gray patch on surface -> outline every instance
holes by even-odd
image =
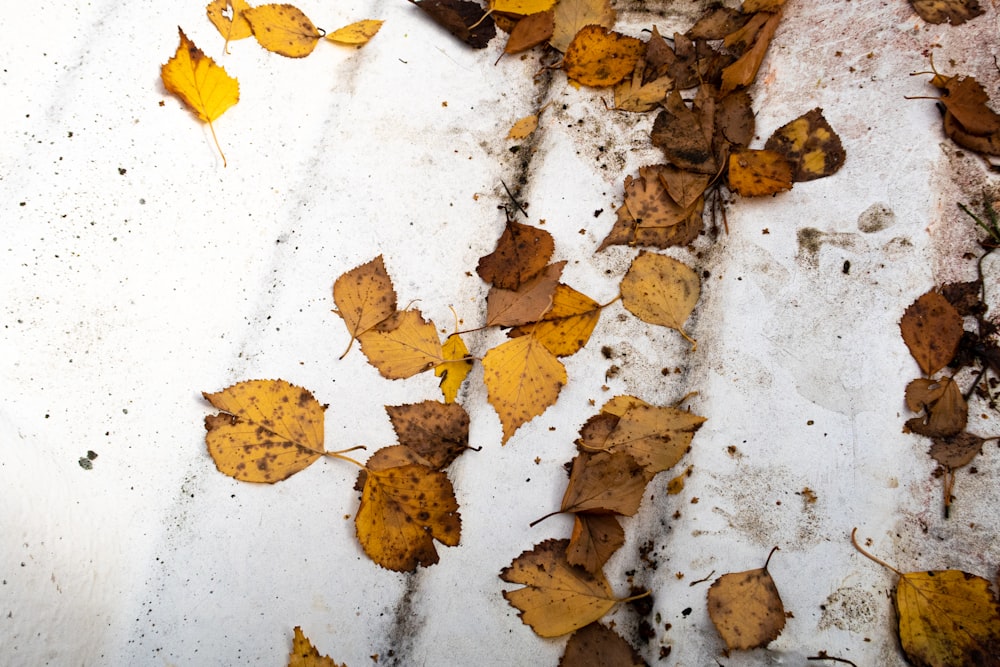
[[[875,233],[890,227],[896,223],[896,219],[895,212],[884,203],[875,203],[868,207],[858,218],[857,225],[860,232],[867,233]]]

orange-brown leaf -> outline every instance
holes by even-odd
[[[946,366],[954,357],[964,330],[961,316],[945,297],[933,290],[921,296],[907,308],[900,322],[900,330],[905,343],[924,374],[929,376]]]
[[[615,515],[580,512],[574,514],[575,522],[566,554],[569,563],[583,568],[592,573],[600,572],[607,561],[625,542],[624,530]]]
[[[645,46],[643,42],[635,38],[618,33],[598,25],[588,25],[580,30],[566,49],[562,65],[568,78],[583,85],[595,87],[603,87],[612,86],[621,81],[631,73],[644,52]]]
[[[915,412],[926,410],[925,416],[907,419],[906,426],[910,431],[933,438],[947,438],[957,435],[966,428],[968,416],[968,405],[957,383],[950,378],[946,377],[936,381],[922,378],[914,379],[906,388],[906,401],[910,409]]]
[[[556,356],[568,356],[574,354],[586,345],[600,317],[601,307],[596,301],[569,286],[560,283],[556,287],[552,299],[552,306],[539,322],[514,328],[507,334],[511,337],[530,335],[534,336]]]
[[[637,512],[642,499],[647,481],[642,468],[629,453],[623,451],[590,453],[581,452],[574,458],[571,476],[562,500],[560,512],[588,512],[632,516]]]
[[[514,290],[529,280],[535,277],[545,269],[554,251],[554,242],[550,233],[539,228],[508,220],[493,252],[480,258],[476,271],[484,281],[504,290]]]
[[[914,9],[926,22],[934,24],[949,23],[953,25],[959,25],[982,14],[983,10],[980,6],[978,0],[909,0]]]
[[[773,580],[766,568],[722,575],[710,588],[707,595],[709,616],[725,642],[728,649],[742,650],[765,647],[781,633],[786,621],[784,607]]]
[[[468,448],[470,420],[466,410],[458,403],[442,403],[428,400],[420,403],[397,406],[385,406],[399,443],[413,450],[426,460],[432,468],[440,470],[446,467]]]
[[[386,319],[396,312],[396,295],[391,279],[386,271],[382,255],[378,255],[374,260],[350,270],[336,279],[333,288],[333,298],[339,310],[335,311],[345,322],[351,337],[348,347],[341,358],[346,354],[357,337]]]
[[[512,54],[522,52],[546,41],[552,37],[554,28],[554,14],[552,10],[547,10],[528,15],[519,20],[511,32],[505,47],[505,53]]]
[[[260,45],[267,50],[291,58],[299,58],[307,56],[312,52],[322,35],[309,18],[299,9],[293,5],[273,3],[246,9],[243,13]]]
[[[642,658],[620,635],[596,622],[579,629],[568,640],[558,667],[647,667],[647,663]]]
[[[649,477],[673,467],[689,449],[692,439],[706,419],[695,414],[667,406],[638,405],[629,409],[621,416],[614,429],[606,439],[604,447],[610,451],[621,451],[630,453]]]
[[[561,261],[550,265],[533,278],[523,283],[513,290],[503,289],[494,286],[487,295],[487,326],[516,326],[538,321],[553,307],[555,292],[566,261]]]
[[[758,15],[768,17],[755,36],[753,44],[738,60],[724,69],[722,73],[722,84],[719,92],[724,95],[738,88],[750,85],[754,80],[781,18],[782,12],[780,7],[777,12],[769,15],[765,14]]]

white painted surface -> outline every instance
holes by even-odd
[[[402,303],[414,300],[441,328],[452,326],[451,305],[469,327],[481,320],[486,286],[471,271],[502,230],[503,181],[516,182],[526,152],[510,153],[509,125],[549,101],[526,172],[530,221],[553,232],[567,282],[602,302],[612,299],[635,250],[593,251],[610,227],[624,176],[660,158],[647,140],[652,117],[609,114],[594,91],[572,89],[558,72],[533,83],[535,57],[497,59],[502,40],[473,53],[431,24],[408,2],[297,3],[319,25],[332,28],[366,17],[387,21],[378,36],[359,52],[323,44],[304,61],[267,54],[248,39],[221,56],[221,41],[197,4],[101,2],[4,5],[0,53],[0,220],[4,229],[0,342],[0,664],[115,665],[284,664],[292,626],[300,624],[321,650],[350,665],[381,664],[557,664],[564,640],[538,640],[500,596],[499,570],[538,541],[570,534],[568,518],[526,525],[558,504],[578,427],[605,399],[624,392],[663,404],[697,390],[692,409],[709,418],[684,463],[696,466],[681,496],[665,496],[666,473],[652,484],[638,516],[625,522],[628,542],[605,569],[619,594],[627,593],[626,571],[655,594],[656,638],[640,646],[630,609],[607,618],[655,664],[797,665],[822,650],[861,664],[902,664],[892,631],[891,576],[857,554],[847,540],[852,525],[874,540],[872,549],[904,570],[955,567],[993,578],[998,561],[997,450],[987,446],[974,474],[959,471],[954,518],[940,518],[941,490],[922,439],[901,434],[903,386],[917,373],[895,327],[903,308],[937,281],[969,277],[972,232],[953,204],[977,197],[989,183],[980,163],[944,141],[933,102],[902,99],[929,92],[919,71],[932,44],[939,68],[978,76],[996,96],[996,52],[997,11],[959,28],[923,25],[904,2],[791,3],[753,91],[760,135],[819,105],[847,147],[848,161],[839,174],[761,201],[737,200],[729,210],[729,234],[673,254],[711,273],[689,330],[700,342],[695,354],[671,331],[644,325],[616,305],[606,310],[588,348],[566,361],[570,380],[556,405],[499,447],[500,429],[475,370],[463,394],[479,453],[465,454],[451,469],[463,515],[462,544],[441,550],[441,563],[410,576],[383,571],[364,558],[353,537],[354,469],[328,460],[273,488],[241,484],[219,474],[204,451],[201,390],[215,391],[241,379],[278,376],[309,388],[326,404],[328,446],[387,445],[395,440],[382,406],[437,397],[435,378],[384,381],[357,351],[338,361],[348,336],[332,310],[331,284],[340,273],[383,253]],[[792,618],[772,647],[726,658],[705,611],[703,576],[758,567],[775,544],[771,569]],[[241,81],[241,101],[215,124],[230,165],[223,169],[208,132],[159,83],[159,67],[177,48],[176,25]],[[700,2],[620,7],[619,29],[635,34],[655,21],[663,33],[688,28]],[[811,253],[797,239],[804,228],[817,229],[823,242]],[[977,424],[981,433],[997,433],[995,413]],[[870,224],[878,207],[891,211],[882,229]],[[481,351],[500,337],[495,332],[471,340]],[[89,449],[99,454],[88,472],[77,462]],[[655,570],[638,557],[647,542]],[[623,372],[604,379],[612,362]]]

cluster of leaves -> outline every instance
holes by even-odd
[[[982,218],[965,207],[961,207],[987,235],[980,242],[982,253],[977,264],[977,278],[973,281],[945,284],[922,295],[906,309],[899,324],[903,340],[920,368],[922,376],[911,381],[906,387],[905,398],[907,408],[919,415],[906,420],[905,431],[931,438],[930,454],[943,468],[945,517],[949,515],[955,470],[970,463],[980,451],[984,442],[993,438],[982,437],[968,431],[968,400],[975,395],[996,411],[1000,400],[1000,322],[987,316],[986,283],[983,273],[983,262],[1000,244],[1000,227],[997,214],[990,202],[986,200]],[[961,384],[964,377],[968,384],[964,391]]]
[[[959,75],[946,76],[935,72],[932,62],[932,71],[918,74],[934,74],[929,83],[943,92],[940,97],[930,99],[937,99],[942,110],[943,129],[945,134],[961,147],[979,154],[995,169],[988,156],[1000,157],[1000,116],[987,105],[991,100],[982,85],[974,77]]]
[[[383,21],[363,19],[328,34],[318,27],[299,9],[289,4],[268,4],[252,7],[244,0],[213,0],[206,8],[207,16],[225,39],[225,50],[228,54],[229,42],[254,36],[262,48],[290,58],[301,58],[310,54],[322,37],[333,43],[360,47],[379,31]],[[161,67],[161,78],[166,89],[182,100],[197,117],[208,125],[225,166],[225,157],[218,142],[212,123],[239,101],[239,82],[200,49],[179,29],[180,43],[173,57]]]

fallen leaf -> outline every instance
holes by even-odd
[[[326,39],[339,44],[360,46],[366,44],[380,29],[384,22],[382,20],[366,19],[348,25],[327,34]]]
[[[520,16],[525,16],[551,10],[555,4],[557,0],[487,0],[488,7],[491,12],[495,12]]]
[[[666,189],[669,196],[679,207],[691,211],[705,192],[711,180],[711,176],[680,169],[672,165],[662,165],[657,171],[657,175],[660,181]]]
[[[559,667],[592,667],[596,666],[607,667],[649,667],[641,657],[620,635],[600,624],[595,622],[576,631],[567,642]]]
[[[485,13],[480,4],[466,0],[410,0],[439,25],[463,42],[476,49],[484,48],[496,34],[496,27],[493,18]]]
[[[631,73],[644,52],[645,46],[642,41],[616,32],[599,25],[588,25],[580,30],[566,49],[562,66],[568,78],[580,84],[595,87],[613,86]]]
[[[984,155],[1000,156],[1000,132],[995,133],[984,136],[977,136],[967,131],[954,117],[951,113],[946,111],[943,122],[943,128],[945,135],[952,139],[959,146]]]
[[[430,566],[440,559],[434,545],[434,539],[448,546],[456,546],[460,540],[461,522],[452,484],[445,473],[417,463],[410,463],[383,468],[369,460],[361,500],[355,522],[358,539],[367,555],[379,565],[387,569],[402,572],[414,571],[418,566]]]
[[[493,252],[480,258],[476,271],[484,281],[502,289],[514,290],[524,283],[540,274],[546,267],[554,251],[554,242],[552,236],[546,231],[536,227],[508,220]]]
[[[728,172],[729,187],[739,195],[749,197],[771,195],[792,189],[794,165],[781,154],[768,150],[747,149],[743,148],[732,152],[729,157]]]
[[[616,13],[611,4],[610,0],[561,0],[554,6],[554,32],[549,44],[560,52],[565,52],[569,45],[580,30],[589,25],[597,25],[610,29],[614,26],[616,19]]]
[[[691,215],[690,204],[687,208],[677,204],[670,195],[660,175],[667,169],[665,165],[640,167],[638,179],[627,175],[624,184],[624,194],[625,204],[631,216],[640,228],[668,227],[681,223]]]
[[[441,378],[439,385],[441,389],[446,403],[453,403],[456,399],[460,388],[473,366],[472,360],[469,356],[469,351],[461,337],[457,333],[449,336],[442,346],[442,354],[445,361],[435,366],[435,375]]]
[[[554,29],[554,14],[552,10],[548,10],[528,15],[519,20],[511,32],[504,50],[508,54],[520,53],[546,41],[552,37]]]
[[[227,163],[218,142],[212,122],[218,118],[239,100],[239,88],[238,81],[227,73],[188,39],[183,31],[179,27],[180,43],[173,57],[161,67],[161,78],[166,89],[179,98],[196,114],[199,119],[208,124],[217,148],[223,159],[224,167]]]
[[[945,438],[934,438],[928,454],[946,468],[953,470],[969,464],[981,450],[984,439],[968,432],[962,432],[956,435]]]
[[[954,436],[963,431],[967,425],[968,409],[966,401],[957,383],[953,379],[946,377],[939,380],[919,378],[912,381],[906,388],[906,402],[911,411],[918,412],[926,411],[925,416],[908,419],[905,426],[909,431],[933,438],[946,438]]]
[[[631,77],[627,77],[614,87],[614,108],[621,111],[634,112],[646,112],[655,108],[663,101],[674,86],[673,80],[666,76],[659,77],[647,83],[643,82],[644,67],[640,62],[634,69]]]
[[[507,334],[511,337],[530,335],[538,340],[556,356],[568,356],[574,354],[586,345],[600,317],[601,307],[596,301],[569,286],[560,283],[556,287],[552,297],[552,306],[539,321],[514,328]]]
[[[604,450],[628,452],[643,469],[647,478],[673,467],[689,449],[695,434],[707,419],[692,413],[667,406],[637,405],[627,410],[621,417],[603,445]]]
[[[579,566],[592,573],[599,573],[607,561],[625,542],[624,530],[616,516],[611,514],[601,514],[586,512],[574,513],[574,527],[566,552],[567,561],[573,565]]]
[[[346,667],[346,665],[341,665],[327,656],[321,656],[319,652],[305,635],[300,626],[295,626],[291,652],[289,656],[288,667]]]
[[[314,49],[322,35],[309,18],[300,9],[288,4],[266,4],[244,10],[242,14],[250,24],[254,35],[260,45],[266,50],[291,58],[301,58],[309,55]]]
[[[487,326],[517,326],[541,320],[553,307],[555,292],[566,260],[549,265],[535,277],[523,283],[516,290],[506,290],[494,286],[487,295],[487,310],[486,314]]]
[[[567,634],[599,619],[612,609],[617,602],[607,581],[601,573],[593,574],[569,564],[565,556],[568,540],[549,539],[539,544],[532,550],[524,552],[499,574],[501,579],[509,583],[522,584],[524,588],[503,591],[504,598],[519,611],[522,621],[541,637],[554,637]]]
[[[203,392],[204,398],[222,413],[205,416],[206,446],[220,472],[241,481],[265,483],[273,483],[286,479],[310,465],[326,453],[324,449],[324,406],[320,405],[309,391],[282,380],[251,380],[238,383],[216,393]]]
[[[335,311],[345,322],[351,337],[348,347],[340,358],[346,356],[356,338],[386,319],[396,312],[396,294],[391,280],[386,271],[382,255],[378,255],[374,260],[350,270],[336,279],[333,288],[333,298],[339,310]]]
[[[615,223],[598,249],[600,251],[612,245],[645,246],[663,248],[688,245],[698,236],[703,226],[703,200],[699,199],[696,203],[691,205],[691,213],[688,218],[675,225],[664,227],[642,227],[631,215],[624,204],[617,210]]]
[[[719,40],[741,28],[750,17],[751,12],[741,12],[735,9],[718,6],[708,10],[686,33],[689,38],[695,40]]]
[[[717,168],[711,144],[712,125],[704,127],[702,115],[698,110],[688,108],[676,89],[667,96],[664,110],[659,113],[654,121],[651,136],[652,143],[663,150],[667,161],[681,169],[707,174],[716,174]]]
[[[230,41],[236,41],[250,37],[252,33],[250,25],[242,13],[251,7],[245,0],[213,0],[206,8],[208,18],[226,40],[226,48]]]
[[[990,99],[982,85],[972,77],[955,75],[951,77],[936,76],[932,83],[939,82],[938,86],[946,93],[939,98],[941,102],[963,129],[973,135],[989,135],[1000,131],[1000,116],[986,105]]]
[[[426,460],[429,466],[437,470],[441,470],[448,466],[469,447],[469,417],[465,409],[457,403],[442,403],[428,400],[420,403],[395,406],[385,406],[399,443],[409,448]]]
[[[692,312],[700,296],[700,279],[695,271],[681,262],[667,256],[643,251],[633,261],[620,286],[623,306],[642,321],[675,329],[696,348],[696,342],[684,332],[683,325]]]
[[[959,25],[982,14],[983,10],[980,6],[978,0],[909,0],[917,14],[927,22],[933,24],[950,23],[954,25]]]
[[[641,467],[629,453],[623,451],[590,453],[581,452],[574,458],[570,479],[563,497],[560,509],[562,513],[575,512],[584,512],[632,516],[637,512],[643,496],[647,482]]]
[[[522,336],[506,342],[488,351],[482,361],[484,377],[489,402],[497,412],[503,427],[502,445],[506,443],[518,428],[543,412],[556,401],[562,387],[567,381],[565,367],[540,341],[532,336]]]
[[[785,625],[786,619],[784,608],[776,586],[765,564],[763,568],[736,573],[725,574],[713,583],[707,594],[709,616],[729,650],[742,650],[765,647],[779,635]]]
[[[781,154],[793,164],[794,168],[792,180],[796,182],[808,181],[831,175],[841,168],[845,160],[846,156],[839,137],[823,116],[821,108],[816,108],[776,130],[766,142],[765,149]]]
[[[721,98],[718,103],[715,118],[716,132],[729,143],[738,147],[746,147],[753,138],[755,131],[755,118],[752,107],[752,101],[746,91],[741,90],[730,93]]]
[[[433,323],[423,318],[419,310],[412,309],[400,312],[361,334],[358,338],[363,352],[368,359],[379,371],[382,376],[389,379],[404,379],[434,368],[445,361],[442,346],[435,327]]]
[[[934,291],[929,291],[920,297],[906,309],[900,321],[900,328],[903,340],[924,374],[928,376],[932,375],[948,364],[955,355],[964,330],[961,316],[945,297]]]
[[[767,12],[774,12],[782,8],[787,0],[744,0],[741,10],[744,13]]]
[[[780,8],[774,15],[763,13],[756,15],[767,18],[756,34],[753,44],[737,61],[725,68],[722,72],[722,83],[719,92],[724,95],[738,88],[750,85],[755,79],[760,66],[782,15]]]
[[[537,127],[538,123],[538,116],[533,114],[517,120],[507,134],[507,139],[521,140],[525,139],[533,133]]]

